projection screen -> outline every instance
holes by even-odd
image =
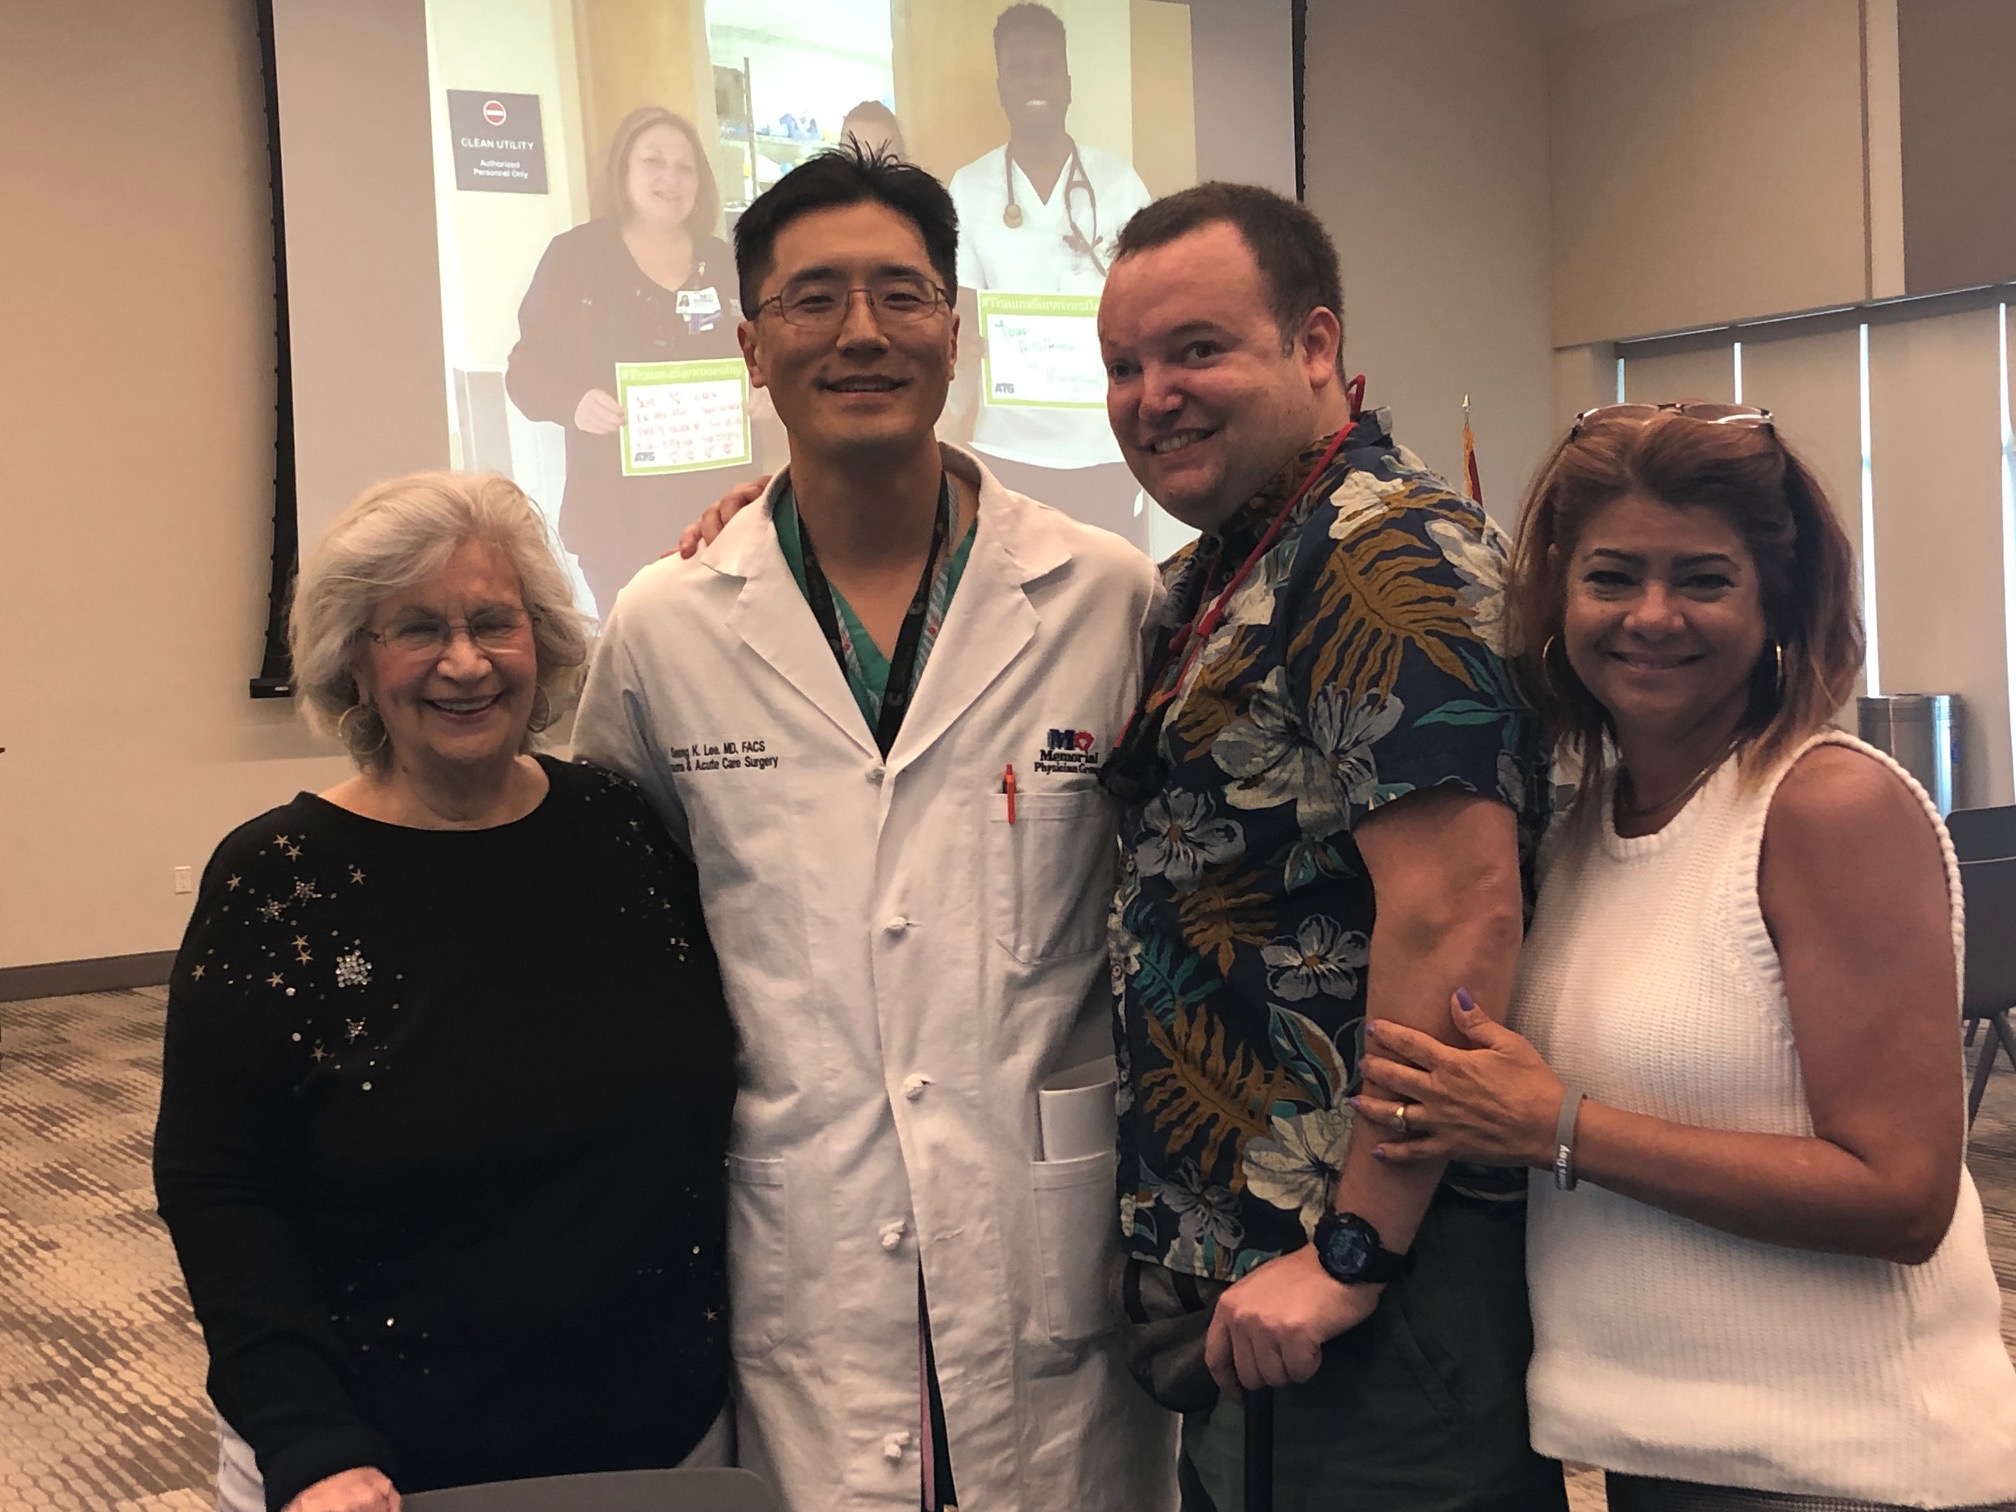
[[[1097,397],[1104,380],[1084,341],[1118,226],[1145,200],[1210,177],[1295,189],[1291,0],[1049,0],[1047,21],[1022,5],[996,38],[1005,0],[327,0],[273,0],[299,542],[308,551],[341,505],[370,482],[425,466],[491,469],[512,476],[545,511],[570,555],[582,606],[600,611],[627,574],[673,545],[685,524],[731,483],[782,465],[786,441],[762,397],[747,390],[733,334],[740,312],[723,241],[752,197],[844,135],[891,148],[951,184],[961,212],[962,365],[940,433],[1055,503],[1158,551],[1178,537],[1123,473]],[[1069,160],[1049,179],[1038,148],[1061,126]]]

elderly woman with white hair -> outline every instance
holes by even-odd
[[[298,689],[311,724],[341,739],[361,770],[319,795],[305,793],[231,832],[212,858],[171,979],[155,1168],[157,1191],[207,1343],[222,1445],[219,1502],[226,1512],[395,1512],[401,1492],[561,1473],[727,1462],[723,1164],[734,1091],[733,1040],[691,866],[627,781],[531,751],[576,681],[588,640],[542,520],[523,494],[501,477],[428,473],[376,486],[347,507],[301,572],[290,626]]]

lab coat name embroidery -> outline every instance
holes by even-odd
[[[667,747],[668,769],[674,775],[694,772],[739,770],[762,771],[778,768],[780,757],[767,752],[765,740],[723,740],[718,742],[700,742],[689,745]]]
[[[1044,746],[1035,759],[1034,771],[1046,775],[1070,775],[1097,771],[1102,761],[1096,735],[1091,731],[1053,728],[1047,732]]]

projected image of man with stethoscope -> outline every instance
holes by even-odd
[[[1009,128],[1009,141],[956,171],[949,186],[960,215],[959,277],[963,305],[970,291],[980,339],[973,444],[1005,485],[1145,545],[1144,524],[1133,513],[1136,486],[1114,443],[1104,409],[1104,378],[1095,331],[1096,306],[1119,228],[1152,197],[1125,157],[1074,140],[1066,124],[1073,93],[1064,23],[1045,5],[1020,2],[1001,11],[993,32],[998,98]]]

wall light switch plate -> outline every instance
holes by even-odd
[[[193,890],[192,868],[188,866],[178,866],[173,869],[173,891],[177,894],[190,894]]]

